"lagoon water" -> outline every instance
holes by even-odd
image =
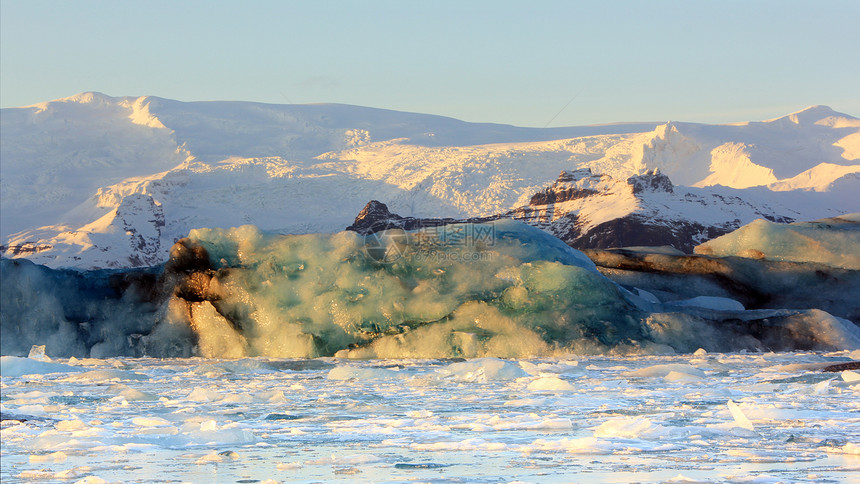
[[[822,372],[824,366],[860,359],[859,352],[699,353],[680,356],[574,356],[543,359],[377,360],[248,358],[235,360],[130,358],[50,360],[44,357],[2,357],[2,482],[16,482],[688,482],[857,482],[860,469],[860,376],[856,371]]]

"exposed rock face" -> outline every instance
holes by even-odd
[[[659,169],[652,172],[646,173],[642,175],[633,176],[628,178],[627,182],[632,188],[634,195],[648,191],[655,192],[661,192],[674,193],[673,185],[668,176],[659,173]]]
[[[860,361],[855,361],[827,366],[822,369],[823,372],[840,372],[850,370],[860,370]]]
[[[545,230],[577,249],[591,249],[636,246],[671,246],[686,253],[692,253],[694,246],[737,229],[742,225],[739,212],[753,213],[758,217],[784,224],[793,220],[730,194],[677,190],[668,177],[657,170],[619,180],[605,174],[595,174],[588,168],[562,172],[554,183],[531,196],[528,204],[500,214],[460,219],[402,217],[389,211],[385,204],[373,200],[361,211],[353,224],[346,229],[365,234],[392,228],[410,229],[464,222],[484,222],[502,218],[513,218]]]
[[[585,178],[594,176],[589,168],[582,170],[576,170],[572,172],[562,171],[556,181],[549,187],[536,193],[529,202],[529,206],[538,206],[547,205],[585,198],[599,193],[596,189],[578,186],[576,182]],[[597,175],[598,180],[601,175]]]
[[[165,224],[165,217],[161,206],[155,202],[151,196],[142,194],[132,194],[124,199],[116,211],[116,219],[113,223],[122,227],[129,239],[129,262],[132,267],[152,266],[160,263],[161,239],[161,231]]]
[[[593,228],[572,238],[568,243],[572,246],[581,250],[596,248],[611,248],[637,246],[671,246],[689,254],[696,245],[696,240],[708,240],[730,232],[735,229],[729,225],[713,226],[705,226],[699,223],[690,221],[669,221],[649,219],[635,215],[631,215],[600,224]]]
[[[53,249],[53,245],[43,244],[33,241],[26,241],[19,244],[0,245],[0,252],[12,258],[28,256],[29,255],[36,254]]]

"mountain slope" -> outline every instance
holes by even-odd
[[[248,224],[286,233],[342,231],[369,199],[381,200],[400,215],[422,217],[474,217],[522,211],[541,225],[549,210],[532,203],[535,196],[551,187],[560,173],[588,169],[597,177],[588,188],[605,194],[552,205],[554,233],[561,229],[563,214],[576,214],[577,238],[625,215],[652,218],[672,212],[667,221],[694,220],[704,227],[731,222],[731,229],[760,217],[810,220],[856,211],[860,165],[860,120],[819,106],[773,120],[732,125],[708,125],[688,123],[639,123],[544,129],[469,123],[443,117],[342,105],[272,105],[238,102],[182,102],[152,97],[115,98],[94,92],[28,107],[3,109],[0,178],[4,255],[28,258],[51,266],[110,267],[145,265],[164,260],[172,243],[195,227],[224,227]],[[658,170],[675,184],[673,194],[650,190],[632,198],[627,179]],[[733,204],[720,203],[716,197],[743,201]]]

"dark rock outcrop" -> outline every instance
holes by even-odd
[[[729,233],[737,227],[725,226],[706,226],[693,221],[676,221],[648,220],[636,215],[632,215],[612,220],[598,225],[584,233],[570,233],[565,241],[573,247],[581,250],[592,249],[602,249],[637,246],[671,246],[685,253],[692,253],[695,246],[704,241]]]
[[[661,192],[674,193],[674,187],[668,176],[661,174],[657,169],[652,172],[646,172],[645,174],[633,176],[627,179],[627,184],[631,186],[634,194],[640,194],[647,191],[654,192]]]
[[[481,223],[502,218],[502,216],[478,217],[462,219],[450,218],[426,218],[404,217],[391,213],[385,204],[371,199],[357,216],[352,225],[348,226],[345,230],[352,231],[365,235],[391,229],[415,230],[426,227],[442,226],[457,223]]]
[[[831,365],[827,366],[822,369],[823,372],[840,372],[850,370],[860,370],[860,361],[853,361],[851,362]]]

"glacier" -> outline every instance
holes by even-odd
[[[847,350],[860,348],[860,330],[852,321],[812,307],[796,309],[748,309],[730,297],[698,294],[671,298],[607,279],[587,256],[541,230],[514,220],[503,219],[484,223],[459,223],[406,230],[395,229],[363,235],[350,231],[333,234],[279,235],[244,226],[228,229],[196,229],[173,246],[168,263],[147,269],[86,271],[54,270],[22,260],[1,259],[2,277],[2,355],[26,355],[32,345],[44,345],[50,357],[92,357],[127,356],[237,358],[259,356],[275,357],[416,358],[534,357],[569,354],[690,353],[700,348],[709,351]]]
[[[142,267],[164,263],[174,242],[196,227],[230,227],[249,224],[280,233],[330,233],[342,230],[369,200],[380,200],[401,216],[467,218],[511,213],[583,249],[618,245],[614,234],[678,229],[678,248],[685,250],[761,217],[774,221],[812,220],[857,211],[860,119],[818,105],[778,119],[727,125],[709,125],[671,121],[543,129],[468,123],[449,118],[344,105],[280,105],[240,102],[182,102],[154,97],[113,97],[98,93],[85,93],[67,98],[1,111],[0,178],[0,249],[7,258],[26,258],[53,268],[72,267],[82,269]],[[628,179],[657,171],[672,180],[675,190],[632,191]],[[537,204],[550,191],[565,192],[572,188],[595,191],[594,196]]]

